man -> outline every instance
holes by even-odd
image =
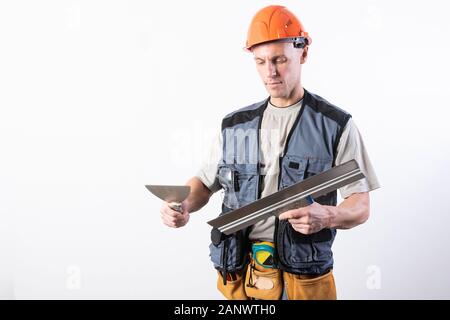
[[[316,199],[312,204],[282,213],[279,218],[271,217],[228,237],[213,228],[210,255],[218,274],[218,289],[229,299],[336,299],[336,290],[332,271],[333,261],[331,248],[337,229],[350,229],[368,220],[370,210],[369,191],[376,189],[379,185],[358,130],[348,113],[304,89],[301,80],[302,65],[306,62],[311,39],[296,16],[283,6],[269,6],[260,10],[254,17],[249,28],[246,49],[253,54],[257,70],[270,96],[263,101],[238,110],[226,116],[222,122],[222,128],[208,161],[201,169],[198,174],[186,183],[191,186],[191,195],[182,203],[183,213],[175,212],[166,202],[161,209],[163,223],[171,227],[182,227],[188,222],[190,213],[198,210],[204,206],[214,192],[224,188],[222,215],[226,213],[349,160],[356,159],[366,178],[339,189],[343,200],[338,206],[336,191]]]

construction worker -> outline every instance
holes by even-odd
[[[352,159],[356,160],[365,178],[339,189],[343,201],[337,206],[337,191],[331,192],[314,200],[312,204],[286,211],[277,218],[272,216],[228,237],[213,228],[210,256],[218,275],[217,287],[227,299],[337,299],[336,290],[333,274],[333,257],[331,247],[338,229],[350,229],[365,222],[370,215],[369,192],[380,187],[360,134],[350,114],[303,87],[301,77],[302,66],[307,60],[311,39],[298,18],[284,6],[268,6],[256,13],[249,27],[246,48],[253,55],[257,70],[270,97],[264,100],[230,113],[223,119],[221,129],[206,162],[195,176],[186,183],[191,187],[191,194],[182,204],[182,213],[175,211],[165,202],[161,208],[162,220],[168,226],[177,228],[186,225],[191,213],[203,207],[214,192],[224,189],[222,215],[323,171]]]

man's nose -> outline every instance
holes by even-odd
[[[275,77],[277,74],[276,66],[272,63],[270,62],[265,65],[267,65],[267,69],[266,71],[267,77]]]

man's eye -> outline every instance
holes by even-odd
[[[277,58],[275,62],[278,63],[282,63],[286,62],[286,59],[284,58],[279,58],[278,60]]]
[[[260,65],[264,64],[264,61],[260,60],[258,60],[257,59],[256,64]]]

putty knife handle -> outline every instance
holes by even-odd
[[[170,208],[181,213],[183,212],[182,208],[181,203],[177,203],[173,202],[168,204]]]

